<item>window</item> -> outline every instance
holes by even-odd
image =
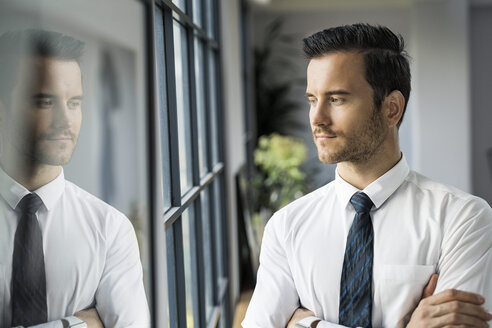
[[[201,327],[230,326],[228,302],[228,273],[226,245],[225,206],[223,194],[224,168],[222,145],[220,96],[219,44],[217,38],[217,5],[215,0],[171,1],[156,1],[155,19],[157,66],[159,86],[159,104],[164,197],[163,223],[166,234],[169,318],[170,327]]]

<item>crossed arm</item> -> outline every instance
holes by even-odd
[[[95,308],[90,308],[85,310],[79,311],[74,314],[73,315],[86,323],[88,328],[104,328],[104,325],[101,320],[97,311]],[[52,321],[42,324],[34,326],[37,328],[56,328],[63,327],[63,323],[61,319]]]
[[[465,219],[451,221],[442,241],[439,263],[435,264],[440,276],[438,280],[436,275],[430,280],[426,289],[419,302],[411,303],[416,305],[411,314],[400,318],[408,318],[404,323],[408,328],[421,327],[450,327],[457,326],[488,327],[487,323],[492,317],[483,307],[492,305],[492,282],[490,278],[492,271],[492,240],[490,236],[492,232],[492,212],[490,207],[476,206],[476,202],[462,206],[468,213]],[[265,231],[260,258],[261,263],[254,295],[243,323],[244,328],[275,327],[292,327],[298,321],[305,317],[314,316],[312,310],[300,308],[298,290],[300,286],[294,280],[285,251],[282,226],[272,226],[270,222]],[[337,324],[321,321],[317,324],[317,328],[336,327]],[[460,218],[461,214],[458,210],[455,216]],[[487,304],[481,294],[487,298]],[[268,302],[261,301],[268,298]]]
[[[73,315],[77,317],[86,323],[88,328],[104,328],[104,326],[100,318],[96,309],[95,308],[91,308],[86,310],[80,311]]]
[[[413,312],[406,328],[431,327],[489,327],[488,323],[492,318],[492,314],[485,310],[483,306],[485,299],[480,295],[468,292],[452,289],[448,289],[433,296],[437,284],[438,274],[433,274],[430,279],[422,294],[422,298],[417,307]],[[314,316],[313,312],[307,309],[301,307],[296,310],[288,323],[286,328],[294,328],[297,322],[307,317]],[[314,327],[319,326],[317,322]]]

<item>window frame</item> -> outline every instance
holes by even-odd
[[[152,308],[154,327],[166,326],[169,319],[170,327],[186,327],[186,295],[183,245],[182,214],[190,208],[190,240],[191,250],[194,327],[216,327],[219,322],[227,327],[232,325],[229,300],[229,267],[228,269],[226,202],[225,197],[217,197],[225,194],[225,165],[224,161],[223,116],[220,56],[221,50],[219,42],[210,35],[218,37],[220,10],[218,0],[202,1],[201,20],[202,28],[193,22],[193,0],[186,0],[186,13],[170,0],[148,1],[148,29],[149,55],[149,89],[148,93],[150,110],[149,119],[149,145],[150,149],[149,172],[155,172],[149,176],[150,195],[157,195],[151,205],[153,221],[150,225],[153,236],[152,245],[153,283]],[[180,187],[179,156],[175,155],[179,147],[178,140],[177,112],[173,25],[176,20],[186,29],[187,57],[190,103],[192,187],[183,194]],[[204,93],[204,99],[206,146],[206,174],[200,174],[198,117],[195,63],[195,38],[202,42]],[[208,192],[208,211],[211,254],[211,259],[204,259],[201,194],[206,188]],[[205,289],[205,260],[217,265],[212,265],[212,310],[209,317],[205,307],[207,295]],[[216,82],[215,111],[211,110],[209,78],[213,74]],[[216,120],[217,138],[216,146],[218,161],[214,162],[212,147],[212,119]],[[212,11],[216,17],[212,21],[212,31],[208,31],[207,4],[213,5]],[[165,188],[169,188],[170,206],[166,208],[162,207]],[[162,35],[156,30],[155,21],[160,11],[162,15]],[[169,172],[160,173],[165,159],[169,159]],[[215,70],[211,71],[209,63],[209,49],[213,56]],[[165,92],[165,104],[160,103],[159,92]],[[167,275],[167,293],[159,292],[165,283]],[[158,48],[163,49],[165,58],[159,58]],[[163,253],[159,248],[166,247],[166,261],[163,260]],[[221,245],[223,257],[218,259],[218,249]],[[158,70],[159,60],[163,60],[163,70]],[[163,190],[159,190],[159,181],[164,181],[162,186]],[[165,81],[165,86],[159,87],[159,81]],[[166,130],[161,127],[162,121],[167,124]],[[165,114],[167,118],[163,121],[160,116]],[[157,176],[164,180],[167,176],[169,181],[156,179]],[[212,118],[211,113],[216,113],[216,117]],[[219,194],[213,188],[215,184]],[[165,77],[159,76],[164,71]],[[166,148],[160,143],[167,143]],[[164,235],[166,240],[163,246]]]

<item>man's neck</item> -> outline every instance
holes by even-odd
[[[0,165],[2,168],[10,177],[30,191],[36,190],[52,181],[61,173],[62,167],[49,165],[27,163],[22,161],[8,160],[3,156],[0,160]]]
[[[370,159],[366,161],[358,163],[350,162],[342,162],[337,165],[337,171],[341,178],[353,186],[361,190],[365,189],[370,184],[386,173],[398,163],[403,156],[399,150],[397,152],[393,152],[389,155],[376,154]]]

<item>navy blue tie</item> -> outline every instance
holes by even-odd
[[[12,327],[21,326],[27,327],[47,322],[46,282],[42,236],[40,227],[35,214],[43,202],[36,194],[32,193],[27,195],[22,199],[17,207],[21,214],[20,220],[15,234],[14,245],[12,273]]]
[[[373,252],[373,228],[371,220],[370,213],[373,203],[369,197],[364,193],[358,192],[353,195],[350,201],[356,211],[355,217],[348,234],[341,279],[340,292],[339,315],[339,324],[349,327],[371,327],[372,297],[372,274]]]

